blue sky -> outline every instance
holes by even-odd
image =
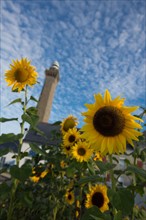
[[[50,123],[61,120],[71,114],[75,115],[79,120],[79,127],[84,123],[80,112],[87,111],[83,103],[94,103],[93,95],[99,92],[104,94],[105,89],[109,89],[113,98],[119,95],[126,98],[125,104],[128,106],[133,105],[145,106],[146,60],[146,31],[146,2],[142,0],[48,0],[1,0],[1,83],[1,117],[16,117],[22,113],[18,104],[7,107],[5,106],[13,100],[19,98],[20,94],[11,92],[11,88],[8,88],[4,79],[4,72],[8,69],[12,59],[21,59],[22,56],[32,60],[32,65],[36,66],[39,76],[38,81],[41,82],[29,91],[29,95],[33,95],[38,99],[42,88],[45,76],[44,73],[45,69],[50,67],[53,61],[57,60],[60,65],[60,81],[57,87],[54,98],[51,114],[49,121]],[[6,123],[1,125],[1,132],[4,133],[12,132],[19,133],[18,123],[12,123]]]

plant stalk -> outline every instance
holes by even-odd
[[[20,181],[14,178],[13,180],[11,193],[10,198],[10,203],[8,209],[7,216],[7,220],[11,220],[12,218],[15,206],[14,201],[15,201],[15,197],[17,189],[19,182]],[[23,119],[22,122],[20,126],[21,126],[21,130],[22,138],[20,138],[19,143],[18,149],[18,153],[16,159],[16,164],[19,168],[19,164],[21,159],[21,150],[23,142],[24,132],[24,125],[25,121]],[[27,102],[27,87],[26,85],[25,94],[23,106],[23,114],[27,113],[26,112]]]

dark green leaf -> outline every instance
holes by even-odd
[[[21,139],[23,136],[22,134],[17,134],[17,135],[13,133],[8,133],[10,134],[2,134],[0,137],[0,144],[11,142],[13,142]]]
[[[130,172],[137,174],[146,179],[146,171],[141,168],[138,167],[133,165],[129,165],[126,170],[128,171],[132,171]]]
[[[91,182],[97,182],[102,180],[102,178],[96,175],[97,176],[92,176],[81,178],[77,183],[77,185],[84,184]]]
[[[122,220],[122,212],[120,210],[115,214],[114,219],[115,220]]]
[[[19,168],[17,165],[15,165],[10,168],[10,174],[15,178],[23,182],[31,175],[32,171],[32,170],[31,166],[24,164],[23,166]]]
[[[37,115],[37,111],[38,111],[36,107],[31,107],[27,109],[26,112],[27,114],[31,116],[32,115]]]
[[[112,169],[117,165],[109,163],[100,161],[96,161],[96,163],[98,167],[102,173]]]
[[[127,189],[120,189],[116,192],[111,190],[109,194],[109,190],[108,193],[108,195],[112,204],[117,210],[121,210],[123,215],[127,215],[131,214],[134,204],[134,197],[131,192]]]
[[[39,101],[34,97],[32,96],[31,95],[30,100],[37,102]]]
[[[88,168],[91,173],[91,174],[95,175],[95,170],[91,163],[87,163]]]
[[[35,127],[37,125],[39,118],[37,115],[31,115],[31,116],[27,114],[23,114],[22,117],[23,121],[24,121],[31,125],[31,127]]]
[[[36,153],[44,156],[48,156],[48,154],[40,148],[39,149],[38,145],[34,144],[30,144],[31,149]]]
[[[56,122],[51,125],[59,125],[63,122],[59,121],[56,121]]]
[[[88,209],[87,208],[84,214],[81,219],[82,220],[94,220],[96,216],[97,218],[98,216],[98,220],[101,219],[103,220],[104,218],[105,220],[104,215],[101,211],[100,213],[100,210],[97,208],[99,207],[94,206],[92,207]],[[92,216],[94,217],[91,217]]]
[[[17,122],[18,118],[6,118],[2,117],[1,119],[0,117],[0,122],[2,123],[10,121],[12,121],[16,120]]]
[[[66,174],[68,177],[72,177],[74,174],[76,170],[75,166],[71,166],[73,165],[71,163],[70,165],[66,170]]]
[[[8,148],[3,148],[5,149],[0,149],[0,156],[1,158],[4,154],[5,155],[10,152],[10,149]]]
[[[10,187],[4,182],[0,184],[0,198],[3,199],[7,199],[8,197],[9,192],[10,194]]]
[[[17,98],[19,99],[16,99],[9,103],[7,106],[17,103],[21,103],[21,98]]]

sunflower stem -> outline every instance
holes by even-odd
[[[114,176],[114,171],[112,168],[110,171],[111,187],[114,192],[116,191],[116,184]],[[113,163],[112,155],[109,155],[109,161],[112,165]],[[117,208],[113,207],[113,215],[117,214],[116,213],[116,209]]]
[[[11,193],[10,198],[10,202],[7,214],[7,220],[11,220],[12,218],[15,206],[14,204],[15,196],[19,182],[18,180],[14,178],[13,180]],[[22,138],[20,138],[19,143],[18,149],[18,153],[16,159],[16,165],[19,167],[20,162],[21,158],[21,150],[23,142],[24,132],[24,125],[25,121],[23,120],[21,124],[20,123],[21,129]],[[26,85],[25,94],[23,106],[23,114],[27,113],[26,112],[27,102],[27,87]]]
[[[115,190],[116,192],[116,185],[114,175],[114,170],[112,169],[111,168],[110,172],[111,186],[114,192]],[[111,164],[113,163],[112,156],[113,155],[109,155],[109,160]]]

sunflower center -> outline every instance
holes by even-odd
[[[65,132],[66,130],[66,132],[70,129],[72,129],[75,125],[75,121],[72,119],[67,119],[66,122],[65,121],[63,128]]]
[[[16,81],[21,83],[27,80],[29,75],[29,73],[26,69],[18,68],[15,72],[14,74],[15,76]]]
[[[68,200],[71,200],[72,198],[71,194],[68,195]]]
[[[77,154],[81,156],[85,155],[86,151],[84,148],[80,147],[77,152],[79,153]]]
[[[66,146],[66,150],[70,151],[68,150],[70,150],[70,146],[68,146],[67,148]]]
[[[103,206],[104,202],[104,197],[102,193],[101,192],[97,192],[93,194],[95,195],[92,196],[92,204],[98,206],[96,207],[101,208]]]
[[[95,114],[93,118],[93,125],[96,130],[97,131],[104,136],[115,136],[119,134],[123,131],[125,124],[125,118],[121,111],[121,110],[116,107],[112,106],[105,106],[101,108],[95,113]]]
[[[70,135],[69,138],[69,142],[71,142],[71,143],[75,141],[75,136],[74,135]]]

